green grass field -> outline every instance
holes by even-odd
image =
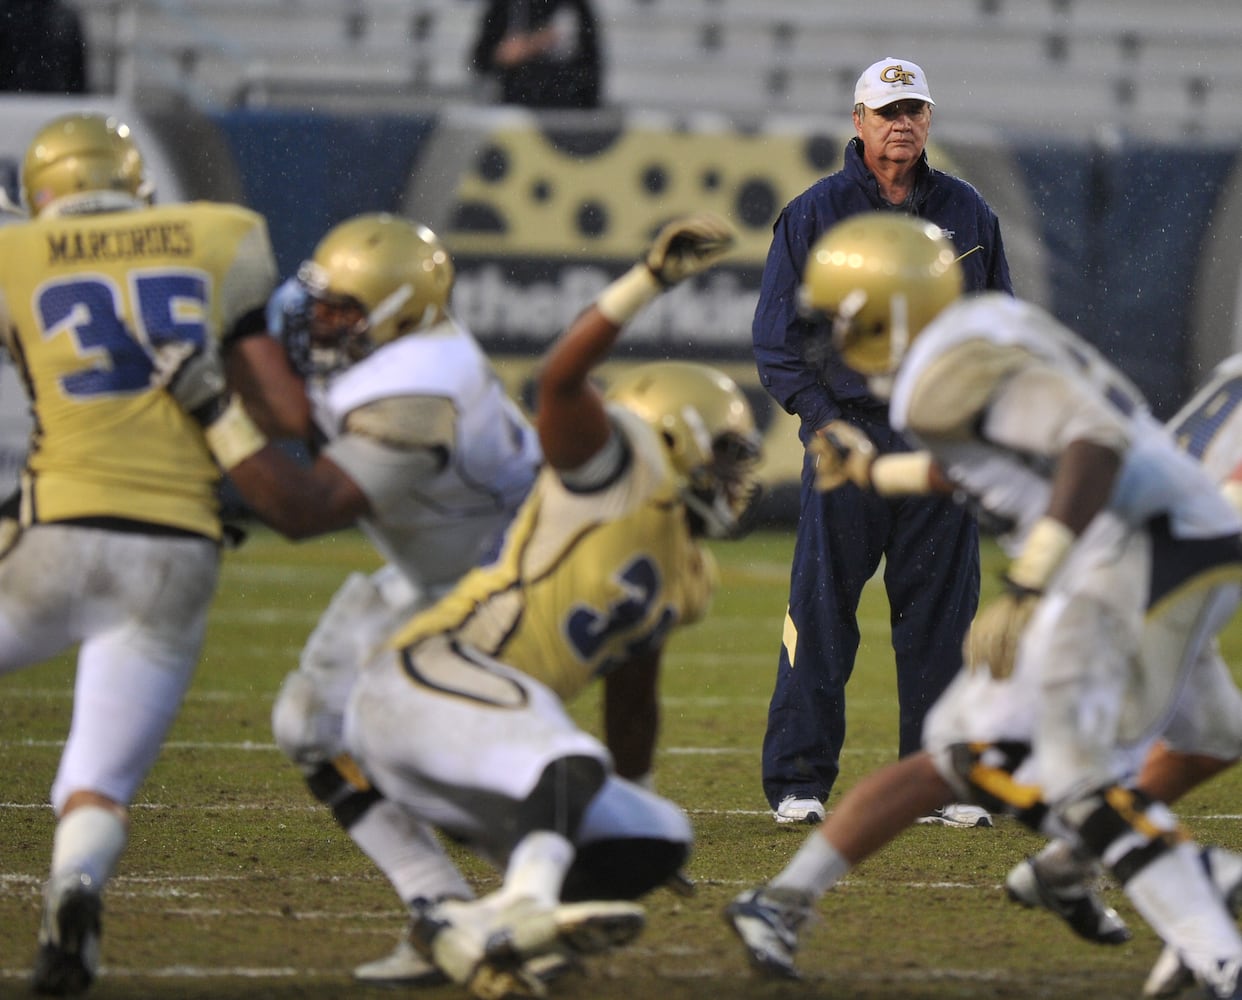
[[[1136,997],[1159,945],[1114,888],[1107,895],[1136,929],[1134,942],[1110,950],[1081,943],[1048,914],[1024,912],[1006,901],[1000,884],[1009,866],[1037,842],[1007,819],[992,830],[962,831],[917,826],[855,872],[821,904],[822,920],[805,936],[802,984],[756,981],[719,913],[738,890],[775,873],[801,843],[806,831],[776,828],[759,791],[759,750],[783,614],[792,535],[766,533],[714,548],[722,566],[722,588],[709,621],[677,634],[667,659],[658,787],[690,811],[699,839],[689,871],[699,890],[688,900],[662,890],[647,898],[650,926],[636,944],[553,986],[553,996],[607,1000],[626,998],[1047,998],[1066,1000]],[[333,591],[350,569],[373,569],[377,558],[355,533],[295,546],[259,530],[242,549],[228,554],[200,671],[170,741],[135,804],[130,847],[106,896],[103,974],[90,995],[100,998],[283,998],[390,997],[393,991],[355,987],[348,969],[391,947],[404,922],[393,892],[309,794],[272,744],[268,723],[273,694]],[[65,659],[0,680],[0,730],[6,767],[0,798],[0,997],[25,995],[54,823],[46,801],[71,709],[72,662]],[[895,687],[884,597],[874,583],[862,607],[863,645],[850,693],[850,732],[836,797],[860,776],[893,758],[896,741]],[[1179,811],[1200,839],[1242,849],[1239,778],[1231,772],[1182,803]],[[599,704],[590,694],[573,708],[582,725],[596,731]],[[496,885],[492,874],[465,857],[461,861],[481,890]],[[1230,661],[1242,663],[1242,626],[1225,636]],[[418,991],[429,1000],[465,995],[454,987]],[[1000,561],[990,548],[984,553],[988,588]]]

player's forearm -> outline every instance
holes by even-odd
[[[271,437],[307,440],[310,430],[310,407],[303,381],[290,367],[281,344],[270,336],[252,336],[237,341],[230,346],[224,358],[229,383],[242,398],[248,411],[266,435]]]
[[[647,303],[659,294],[663,288],[645,264],[638,264],[608,286],[594,303],[580,314],[549,352],[539,377],[539,400],[536,420],[545,459],[555,469],[579,468],[604,446],[611,432],[601,397],[591,382],[591,374],[609,355],[626,323]]]
[[[362,513],[352,491],[341,488],[319,475],[313,467],[309,468],[295,461],[274,445],[268,444],[263,449],[229,469],[228,475],[249,507],[263,522],[291,540],[304,539],[351,526]]]
[[[589,383],[592,371],[607,358],[620,334],[621,325],[608,318],[593,304],[583,311],[548,353],[539,373],[539,405],[541,410],[546,403],[556,404],[564,400],[576,400]]]
[[[1097,513],[1107,507],[1121,464],[1121,455],[1113,447],[1083,438],[1072,442],[1064,449],[1058,460],[1052,483],[1052,490],[1046,514],[1065,525],[1076,535],[1080,534]]]
[[[601,395],[590,379],[591,371],[607,356],[619,333],[619,327],[604,318],[593,305],[581,315],[550,352],[539,376],[536,424],[544,457],[551,467],[560,470],[579,468],[602,449],[611,432]]]

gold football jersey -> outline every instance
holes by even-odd
[[[566,488],[554,471],[545,466],[507,533],[501,554],[492,564],[470,571],[443,600],[415,617],[391,642],[401,650],[431,635],[445,634],[537,678],[566,700],[637,653],[662,646],[673,627],[698,620],[707,612],[716,579],[713,558],[690,534],[685,513],[662,446],[646,423],[619,407],[612,412],[629,440],[631,459],[621,479],[599,492],[575,493]]]
[[[162,389],[152,389],[154,349],[169,341],[203,342],[224,336],[243,315],[262,308],[275,283],[276,268],[263,218],[237,206],[191,203],[85,215],[46,216],[0,228],[0,293],[12,327],[4,339],[29,391],[35,428],[22,480],[22,523],[114,516],[220,537],[216,491],[220,475],[198,427]]]

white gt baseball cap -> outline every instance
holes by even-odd
[[[935,104],[930,95],[925,74],[920,66],[908,60],[886,57],[867,68],[856,82],[854,104],[861,104],[870,109],[877,109],[901,100],[919,100],[931,105]]]

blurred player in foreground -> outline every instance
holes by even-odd
[[[1237,719],[1242,718],[1242,701],[1215,640],[1202,650],[1196,683],[1183,694],[1184,703],[1147,757],[1136,779],[1138,789],[1169,805],[1200,784],[1235,764],[1242,750]],[[1104,905],[1096,890],[1099,870],[1094,858],[1059,838],[1013,868],[1004,883],[1010,899],[1027,906],[1046,909],[1063,918],[1078,935],[1100,944],[1129,939],[1118,916]],[[1166,425],[1178,445],[1199,461],[1236,509],[1242,509],[1242,360],[1242,353],[1220,363],[1209,379]],[[1204,846],[1200,860],[1234,916],[1242,907],[1242,857],[1219,847]],[[1174,997],[1193,984],[1193,975],[1172,946],[1166,946],[1144,985],[1144,996]]]
[[[142,155],[124,123],[99,114],[71,114],[44,125],[28,147],[20,177],[29,220],[0,227],[0,333],[29,390],[35,425],[15,516],[4,521],[0,564],[0,674],[10,673],[79,644],[72,720],[50,796],[57,821],[33,978],[36,993],[67,996],[87,990],[98,972],[103,891],[128,841],[128,804],[153,764],[191,681],[217,580],[222,532],[216,496],[219,472],[198,426],[184,415],[162,389],[165,352],[195,351],[263,325],[263,308],[277,274],[265,224],[259,215],[236,207],[201,203],[153,206]]]
[[[359,669],[412,613],[440,595],[498,541],[497,535],[532,482],[539,451],[534,431],[507,398],[473,339],[447,312],[453,264],[429,230],[393,216],[366,215],[344,222],[324,237],[294,285],[273,299],[285,301],[281,352],[268,337],[246,338],[233,351],[249,353],[247,399],[272,430],[325,442],[309,471],[268,450],[233,473],[242,493],[270,516],[300,521],[299,534],[319,533],[354,517],[389,563],[370,578],[356,573],[340,588],[275,700],[272,725],[279,745],[305,774],[310,788],[386,875],[410,911],[419,911],[426,901],[471,898],[474,892],[444,853],[426,822],[364,780],[342,744],[343,706]],[[648,876],[634,878],[624,890],[640,892],[669,878],[688,852],[692,833],[682,811],[649,791],[617,782],[595,807],[582,836],[594,842],[608,839],[614,864],[620,850],[647,857]],[[442,973],[415,949],[407,933],[390,954],[353,970],[363,981],[422,986],[444,981]],[[621,712],[607,739],[625,774],[645,774],[650,762],[628,771],[627,740],[645,738],[648,720],[612,697]],[[287,355],[306,382],[312,401],[313,432],[300,425],[282,369]],[[556,665],[534,655],[515,662],[538,678]],[[576,676],[556,687],[567,698],[581,687]]]
[[[1142,792],[1130,777],[1181,701],[1177,695],[1202,683],[1203,650],[1235,611],[1242,591],[1242,522],[1205,471],[1150,417],[1138,392],[1088,344],[1032,305],[988,293],[964,297],[954,250],[933,225],[877,215],[850,220],[828,231],[810,255],[803,292],[807,306],[827,314],[840,355],[889,400],[893,426],[910,432],[926,451],[878,458],[869,441],[850,427],[829,425],[815,445],[824,489],[848,481],[887,494],[958,490],[1007,527],[1014,558],[1005,574],[1006,592],[981,611],[967,640],[966,666],[928,716],[924,752],[879,770],[858,784],[772,883],[741,893],[726,913],[757,968],[791,976],[798,934],[819,896],[923,813],[958,796],[1010,812],[1035,829],[1066,838],[1105,865],[1152,928],[1177,950],[1212,999],[1242,997],[1242,938],[1200,859],[1200,851],[1164,804]],[[1197,752],[1221,734],[1187,724]]]
[[[417,610],[428,605],[499,546],[499,536],[533,483],[541,455],[534,429],[508,396],[476,341],[449,312],[455,268],[446,249],[428,228],[388,214],[368,213],[346,220],[325,235],[294,279],[276,295],[281,351],[265,336],[237,347],[267,359],[261,367],[253,359],[245,370],[263,374],[241,387],[248,401],[274,399],[255,411],[294,413],[293,421],[267,423],[268,430],[308,442],[317,456],[309,472],[299,470],[281,486],[289,494],[281,504],[302,514],[302,534],[317,534],[355,521],[386,562],[375,574],[351,573],[324,613],[275,700],[272,721],[276,742],[305,775],[309,788],[388,878],[404,902],[471,892],[423,823],[367,786],[358,787],[340,739],[344,704],[358,669]],[[354,970],[362,981],[415,982],[438,975],[404,940],[393,954]],[[303,391],[279,373],[287,359],[309,393],[310,411],[302,422],[286,397]]]
[[[528,961],[544,952],[589,954],[630,939],[643,926],[643,910],[634,903],[602,901],[636,898],[667,879],[685,859],[689,843],[617,838],[600,819],[624,820],[649,782],[658,727],[658,670],[669,631],[707,613],[715,572],[699,536],[732,536],[753,499],[758,438],[746,399],[729,379],[702,364],[664,363],[639,366],[612,384],[607,403],[590,380],[627,322],[662,290],[713,265],[732,245],[732,230],[713,216],[691,216],[668,223],[641,262],[606,289],[549,350],[539,374],[537,424],[546,465],[509,531],[496,562],[470,573],[448,597],[398,633],[388,654],[362,672],[346,720],[347,743],[364,770],[387,795],[406,803],[504,869],[502,889],[478,901],[429,903],[415,912],[414,941],[448,976],[483,997],[501,989],[540,991],[525,972]],[[605,729],[610,752],[568,719],[561,704],[597,677],[605,677]]]
[[[364,773],[381,793],[505,868],[504,888],[480,901],[427,897],[411,901],[413,941],[442,972],[482,997],[543,990],[528,963],[548,953],[588,954],[631,938],[643,925],[642,907],[627,902],[673,877],[689,852],[691,829],[683,813],[648,790],[658,726],[657,680],[661,650],[671,628],[705,615],[714,583],[712,562],[696,537],[731,535],[753,499],[758,437],[746,399],[729,379],[705,366],[673,363],[642,366],[614,385],[608,406],[589,380],[627,321],[663,289],[706,269],[731,248],[732,232],[720,219],[696,216],[674,221],[662,230],[642,262],[608,288],[550,351],[541,373],[537,424],[546,464],[494,562],[469,574],[444,600],[413,620],[357,679],[346,719],[346,745],[362,771],[353,776],[360,792]],[[605,746],[573,725],[561,705],[597,677],[605,677]],[[225,465],[246,498],[263,497],[278,461],[251,428],[252,452]]]

